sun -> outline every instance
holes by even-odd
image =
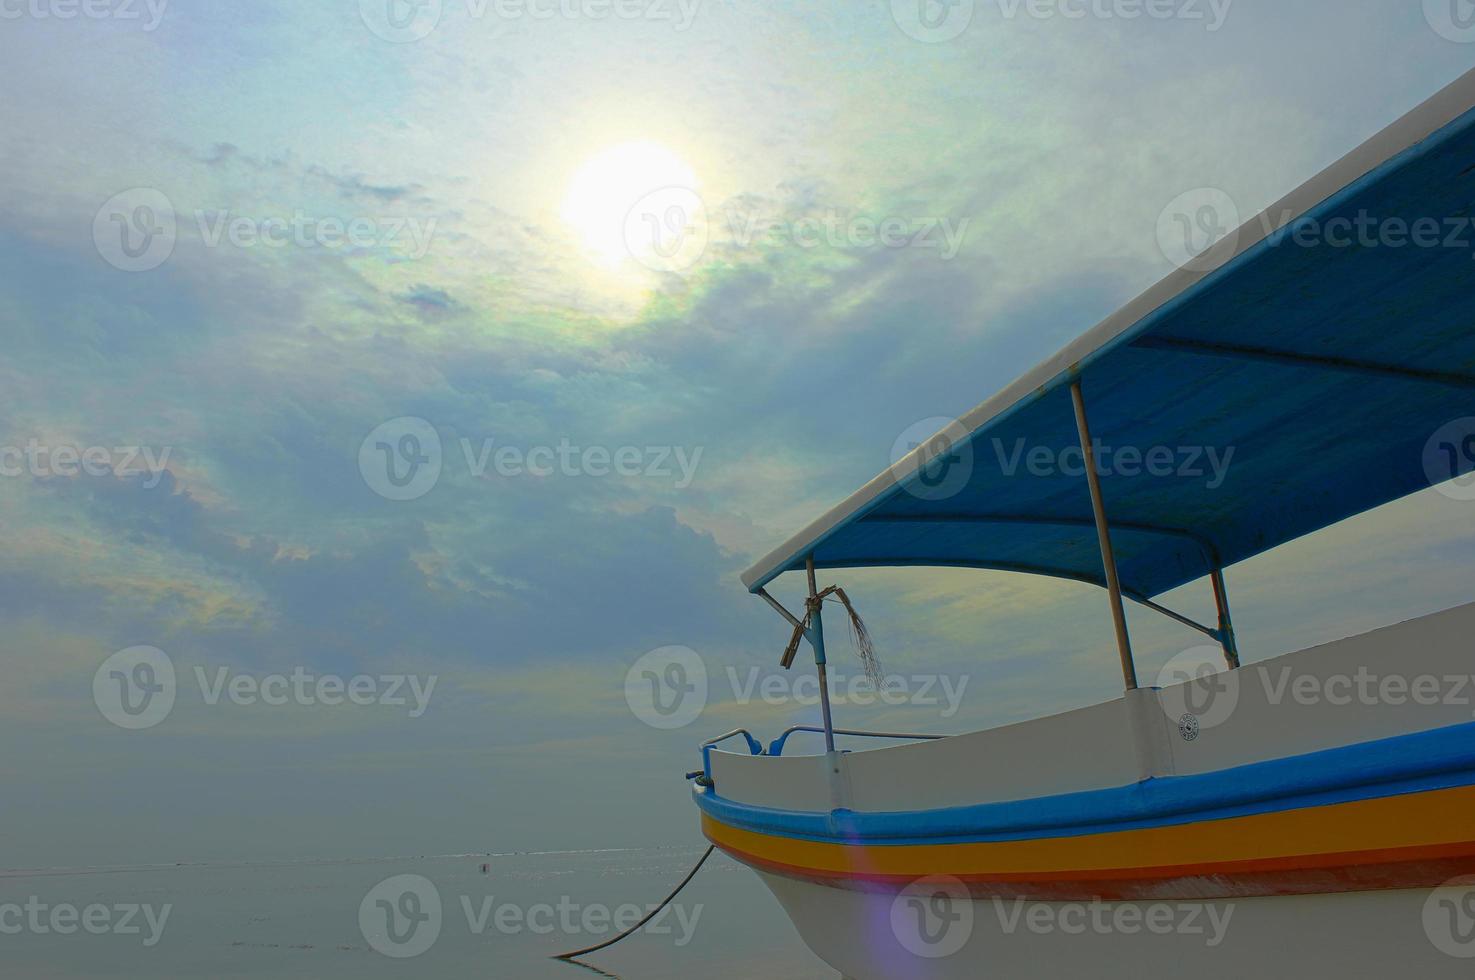
[[[672,188],[680,188],[693,193],[697,190],[697,177],[692,168],[674,152],[656,143],[639,141],[619,144],[600,151],[586,161],[571,178],[560,212],[562,219],[574,229],[593,253],[606,262],[615,263],[631,255],[627,240],[627,220],[633,208],[649,195]]]

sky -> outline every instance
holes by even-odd
[[[961,415],[1174,269],[1159,233],[1165,208],[1182,194],[1215,187],[1246,217],[1265,207],[1475,65],[1475,43],[1435,0],[1174,0],[1141,17],[1132,1],[813,4],[703,0],[333,0],[316,4],[194,0],[0,0],[0,330],[1,726],[5,868],[480,852],[693,843],[699,835],[684,776],[702,739],[743,724],[768,737],[819,712],[776,666],[788,628],[738,583],[741,570],[882,470],[919,424]],[[1121,684],[1105,598],[1087,586],[973,570],[836,572],[875,634],[883,664],[919,695],[906,705],[838,704],[841,723],[961,733],[1117,696]],[[1473,505],[1432,489],[1229,570],[1242,653],[1249,662],[1468,601]],[[1139,672],[1148,678],[1198,636],[1134,609]],[[641,685],[706,672],[706,697],[689,719],[653,713]],[[1208,619],[1209,591],[1198,582],[1167,601]],[[835,629],[834,670],[859,671],[843,630]],[[958,696],[940,703],[916,690],[926,676]],[[787,575],[775,591],[796,606],[802,583]],[[752,678],[781,694],[744,696]]]

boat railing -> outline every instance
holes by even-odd
[[[751,755],[762,755],[764,751],[761,743],[747,728],[739,728],[708,740],[700,746],[704,753],[711,748],[721,743],[740,736],[744,738],[749,748]]]
[[[802,733],[825,734],[825,728],[808,725],[795,725],[785,730],[765,748],[748,729],[739,728],[707,740],[699,746],[704,769],[685,774],[688,780],[697,780],[701,785],[709,786],[712,771],[711,753],[714,748],[723,743],[740,737],[744,740],[751,756],[781,757],[791,735]],[[848,729],[835,729],[832,734],[839,736],[896,740],[927,741],[938,740],[950,737],[944,735],[882,732]]]
[[[946,735],[880,732],[846,729],[835,729],[833,734],[843,736],[897,740],[931,741],[945,739]],[[772,741],[766,754],[777,757],[782,755],[785,746],[790,736],[800,733],[824,734],[824,729],[817,726],[797,725],[789,728]]]
[[[710,785],[710,774],[712,770],[710,755],[713,748],[722,743],[740,736],[746,741],[750,754],[756,756],[765,754],[763,746],[751,732],[745,728],[739,728],[705,741],[699,748],[704,770],[686,774],[687,779],[695,779],[704,785]],[[701,782],[708,779],[706,783]]]

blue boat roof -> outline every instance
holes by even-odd
[[[1069,387],[1081,382],[1124,593],[1145,599],[1441,481],[1435,432],[1475,413],[1475,71],[1471,72],[1300,188],[944,431],[948,439],[926,443],[756,564],[742,578],[753,592],[813,554],[817,567],[952,566],[1013,570],[1105,584]]]

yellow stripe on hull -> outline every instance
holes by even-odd
[[[910,880],[940,874],[973,881],[1099,881],[1145,879],[1194,879],[1226,875],[1247,876],[1256,883],[1242,895],[1305,891],[1294,879],[1311,873],[1315,890],[1350,890],[1363,887],[1418,887],[1430,876],[1462,871],[1475,854],[1475,785],[1300,809],[1184,824],[1079,836],[1010,841],[903,845],[841,844],[797,839],[742,830],[703,815],[703,832],[716,845],[744,862],[796,876],[832,880]]]

